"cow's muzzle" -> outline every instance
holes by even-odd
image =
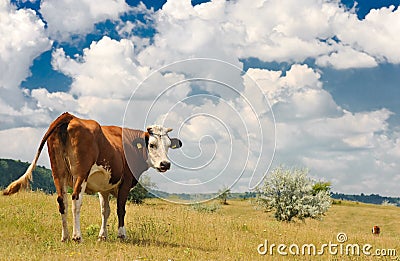
[[[170,162],[166,161],[162,161],[160,164],[160,167],[156,169],[160,172],[165,172],[170,169],[170,164],[171,166]]]

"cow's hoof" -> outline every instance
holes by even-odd
[[[118,235],[118,237],[120,240],[121,241],[125,241],[126,237],[125,235]]]
[[[75,242],[80,243],[82,242],[82,238],[80,237],[74,237],[71,239]]]
[[[101,242],[104,241],[102,242],[106,241],[107,237],[106,239],[106,236],[99,236],[98,239],[99,242]]]
[[[66,238],[61,238],[61,242],[68,242],[69,241],[69,237],[64,237]]]

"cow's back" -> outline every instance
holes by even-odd
[[[104,140],[101,128],[97,122],[93,120],[85,120],[77,118],[73,118],[68,125],[67,132],[67,143],[66,145],[69,150],[68,152],[69,156],[76,155],[75,159],[81,163],[86,162],[87,164],[95,162],[98,156],[102,146],[104,146]]]
[[[70,186],[73,180],[79,177],[88,181],[86,192],[91,193],[107,190],[115,190],[122,177],[124,170],[124,159],[121,140],[121,128],[117,127],[101,127],[100,124],[93,120],[86,120],[75,117],[66,126],[62,126],[49,138],[48,143],[49,153],[52,164],[53,173],[62,179],[66,178]]]

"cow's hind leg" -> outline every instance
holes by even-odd
[[[67,220],[68,206],[68,202],[67,187],[65,184],[62,193],[62,198],[58,197],[57,199],[59,204],[59,210],[61,214],[62,218],[62,236],[61,241],[64,242],[69,240],[69,233],[67,225]]]
[[[109,217],[110,213],[109,198],[109,193],[107,192],[99,192],[98,195],[99,195],[100,205],[101,209],[102,223],[99,235],[99,241],[106,240],[107,236],[107,221]]]
[[[66,184],[65,184],[56,185],[58,197],[57,196],[57,201],[59,205],[59,211],[61,215],[62,219],[62,232],[61,241],[64,242],[69,240],[69,233],[67,223],[68,204],[67,189]],[[58,179],[54,179],[55,184],[59,184],[60,183]]]
[[[84,193],[86,188],[87,182],[82,179],[82,178],[78,177],[74,183],[74,190],[72,196],[72,204],[73,226],[73,235],[72,240],[76,241],[77,242],[81,242],[82,240],[82,236],[80,226],[80,212],[82,204],[83,196]]]
[[[67,225],[68,198],[67,195],[67,182],[68,172],[67,167],[63,158],[62,153],[58,148],[63,147],[59,140],[56,136],[51,136],[48,141],[48,149],[51,165],[53,178],[55,187],[58,195],[57,200],[59,207],[59,211],[61,215],[62,221],[62,232],[61,241],[65,242],[69,240],[69,233]]]

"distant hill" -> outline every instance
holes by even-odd
[[[25,173],[26,169],[27,169],[31,163],[18,161],[10,159],[0,159],[0,188],[4,188],[10,184],[10,183],[18,178]],[[33,181],[31,184],[31,190],[42,190],[48,193],[54,193],[56,190],[53,181],[52,174],[51,170],[41,166],[37,166],[33,173]]]
[[[155,189],[150,191],[149,196],[151,198],[155,198],[157,194],[157,196],[165,199],[169,199],[173,201],[176,200],[181,201],[179,200],[186,201],[201,201],[209,199],[218,197],[218,193],[202,193],[198,194],[180,193],[170,193],[162,191],[156,190]],[[258,197],[256,192],[245,192],[243,193],[231,193],[228,199],[245,199],[254,198]]]
[[[398,197],[388,197],[380,196],[379,194],[375,194],[365,195],[366,194],[362,193],[359,195],[349,195],[341,193],[331,193],[331,197],[334,199],[344,200],[361,202],[365,203],[378,204],[392,204],[398,206],[400,206],[400,198]]]

